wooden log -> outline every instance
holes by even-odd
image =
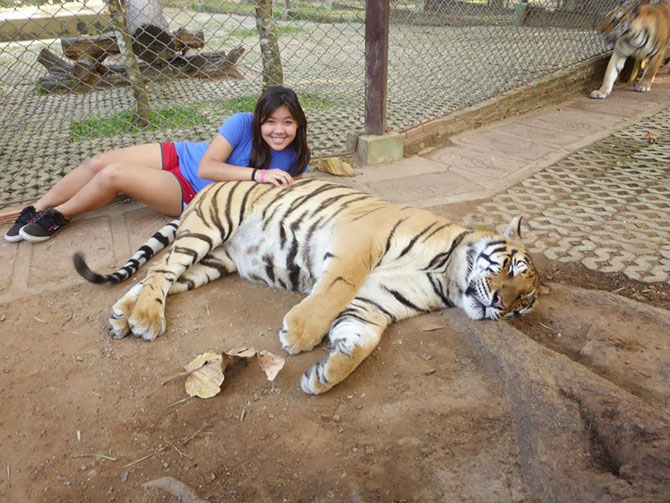
[[[61,39],[61,45],[64,55],[73,60],[78,60],[84,58],[91,58],[101,63],[109,54],[120,54],[120,51],[115,33],[109,32],[100,35],[77,37],[67,37]]]
[[[204,35],[203,31],[192,31],[182,28],[178,28],[173,34],[174,43],[176,51],[181,51],[185,49],[199,49],[204,47]]]
[[[58,57],[57,55],[45,48],[43,48],[38,55],[37,60],[40,64],[44,66],[49,72],[56,71],[66,73],[70,73],[73,68],[72,64]]]
[[[191,77],[200,78],[218,78],[222,77],[241,78],[242,76],[235,66],[236,63],[245,51],[245,47],[239,46],[226,54],[223,50],[210,53],[202,53],[188,56],[184,56],[174,63],[178,62],[181,72]]]
[[[94,84],[100,74],[104,72],[104,66],[100,64],[95,60],[90,58],[83,58],[75,61],[71,73],[72,77],[82,82],[90,84]]]
[[[124,4],[126,11],[126,24],[132,40],[132,50],[139,58],[155,66],[165,66],[175,55],[175,44],[167,22],[163,15],[161,6],[158,0],[126,0]]]

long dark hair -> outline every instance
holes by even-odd
[[[270,86],[261,96],[254,109],[252,125],[252,149],[249,163],[251,168],[268,169],[270,165],[272,149],[263,139],[261,133],[261,126],[281,105],[286,105],[297,124],[296,136],[290,145],[296,152],[296,168],[290,173],[294,175],[302,173],[310,159],[310,152],[307,142],[307,122],[304,112],[294,91],[282,86]]]

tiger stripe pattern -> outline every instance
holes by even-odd
[[[183,214],[174,241],[165,254],[152,266],[143,281],[135,285],[113,305],[108,322],[112,337],[121,338],[131,333],[150,342],[166,331],[165,310],[167,295],[195,288],[235,271],[248,280],[309,294],[285,315],[279,335],[282,346],[290,355],[313,349],[327,334],[330,341],[329,355],[305,372],[300,385],[306,393],[321,394],[346,378],[376,347],[386,326],[397,321],[446,307],[459,306],[473,319],[497,319],[522,315],[533,307],[539,288],[539,277],[519,236],[520,217],[515,218],[503,234],[466,229],[426,210],[396,205],[348,187],[309,178],[284,188],[244,181],[214,183],[201,191]]]
[[[639,92],[649,92],[657,72],[662,63],[666,62],[670,54],[668,48],[670,41],[670,5],[665,0],[658,3],[626,2],[610,11],[601,30],[607,45],[614,48],[605,73],[603,82],[600,88],[591,92],[589,96],[596,99],[604,99],[608,97],[628,57],[632,57],[646,65],[640,79],[635,85],[635,90]]]
[[[133,255],[119,270],[111,274],[103,275],[93,272],[86,263],[82,254],[77,251],[73,256],[74,267],[79,274],[90,282],[98,284],[105,284],[109,285],[116,284],[126,280],[137,272],[139,268],[149,260],[157,253],[173,242],[180,220],[176,219],[167,224],[152,235]]]

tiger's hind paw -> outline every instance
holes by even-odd
[[[166,330],[166,321],[162,312],[151,315],[144,313],[137,313],[136,309],[128,320],[128,324],[133,335],[141,338],[146,341],[153,341],[159,336],[164,334]]]
[[[130,333],[130,328],[128,322],[128,318],[136,302],[142,288],[142,281],[135,285],[115,303],[112,307],[110,315],[107,321],[107,325],[111,336],[116,339],[120,339],[126,336]]]
[[[130,328],[127,321],[127,318],[123,317],[122,313],[115,312],[113,308],[111,314],[107,321],[107,326],[111,336],[115,339],[120,339],[126,337],[130,332]]]

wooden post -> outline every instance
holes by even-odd
[[[365,53],[365,128],[367,134],[380,135],[386,131],[386,113],[389,31],[390,0],[366,0]]]

